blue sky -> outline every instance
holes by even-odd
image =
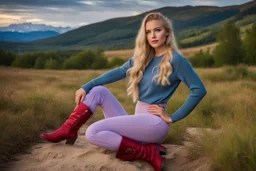
[[[39,24],[40,23],[47,24],[55,26],[68,26],[75,27],[89,24],[105,20],[111,18],[121,17],[128,16],[136,15],[150,10],[159,8],[167,6],[182,6],[189,5],[196,6],[200,5],[213,6],[220,6],[239,5],[250,1],[252,0],[183,0],[0,0],[0,27],[6,26],[10,24],[17,23],[30,22]]]

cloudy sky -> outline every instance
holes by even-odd
[[[105,20],[111,18],[135,15],[154,9],[159,8],[166,6],[179,6],[190,5],[194,6],[201,5],[222,6],[235,5],[239,5],[250,1],[252,0],[183,0],[0,0],[0,27],[6,26],[10,24],[27,22],[48,24],[55,26],[68,26],[75,27]]]

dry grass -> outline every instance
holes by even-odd
[[[128,58],[132,57],[133,53],[133,49],[129,49],[127,50],[119,50],[109,51],[105,51],[104,54],[108,59],[113,59],[111,58],[118,57],[124,59],[130,59]],[[209,48],[210,48],[210,52],[212,52],[214,48],[217,44],[218,43],[214,43],[212,44],[201,46],[191,48],[187,48],[181,49],[180,50],[184,56],[189,58],[190,57],[192,56],[201,49],[204,51],[205,51]]]
[[[248,170],[256,166],[255,146],[256,130],[255,126],[256,116],[255,112],[256,108],[255,104],[256,98],[256,83],[254,79],[255,75],[256,67],[248,67],[244,66],[241,68],[217,68],[195,69],[204,83],[208,93],[198,106],[193,110],[189,116],[171,126],[170,133],[165,143],[172,143],[181,144],[183,140],[183,136],[187,127],[204,127],[223,130],[223,136],[206,136],[207,141],[199,142],[204,152],[212,158],[216,168],[223,170],[237,170],[244,167]],[[0,140],[0,162],[9,161],[16,154],[25,150],[33,143],[38,142],[40,133],[48,129],[55,129],[60,126],[69,115],[75,105],[74,98],[74,93],[82,85],[92,79],[105,72],[107,70],[85,70],[81,71],[75,70],[64,71],[52,70],[45,70],[23,69],[0,67],[0,114],[2,119],[0,121]],[[134,112],[135,105],[130,98],[127,98],[126,91],[127,79],[106,86],[117,98],[130,115]],[[182,83],[168,103],[167,109],[170,114],[176,111],[184,102],[189,95],[189,91],[185,84]],[[87,124],[91,124],[97,120],[103,118],[102,112],[99,107],[93,116]],[[246,74],[241,77],[240,71]]]

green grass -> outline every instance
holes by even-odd
[[[235,26],[242,27],[240,26],[245,26],[252,23],[256,21],[256,14],[252,14],[254,15],[249,15],[244,17],[244,18],[240,20],[235,23],[237,25]]]
[[[192,37],[186,38],[180,41],[182,43],[191,43],[195,41],[200,40],[204,38],[209,36],[210,32],[210,31],[206,32],[205,32],[198,35]]]

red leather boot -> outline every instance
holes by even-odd
[[[55,131],[51,133],[45,133],[41,134],[41,137],[46,140],[50,142],[57,143],[63,140],[67,140],[66,143],[67,144],[74,144],[77,138],[77,133],[80,127],[91,117],[93,113],[92,112],[88,106],[82,103],[76,106],[76,107],[70,115],[69,117],[61,127]]]
[[[132,140],[125,137],[122,137],[122,140],[118,150],[116,154],[116,158],[118,158],[122,160],[126,160],[130,161],[132,160],[139,159],[147,161],[149,164],[153,166],[156,171],[162,171],[164,166],[164,162],[157,149],[157,145],[152,143],[150,144],[142,144]]]

